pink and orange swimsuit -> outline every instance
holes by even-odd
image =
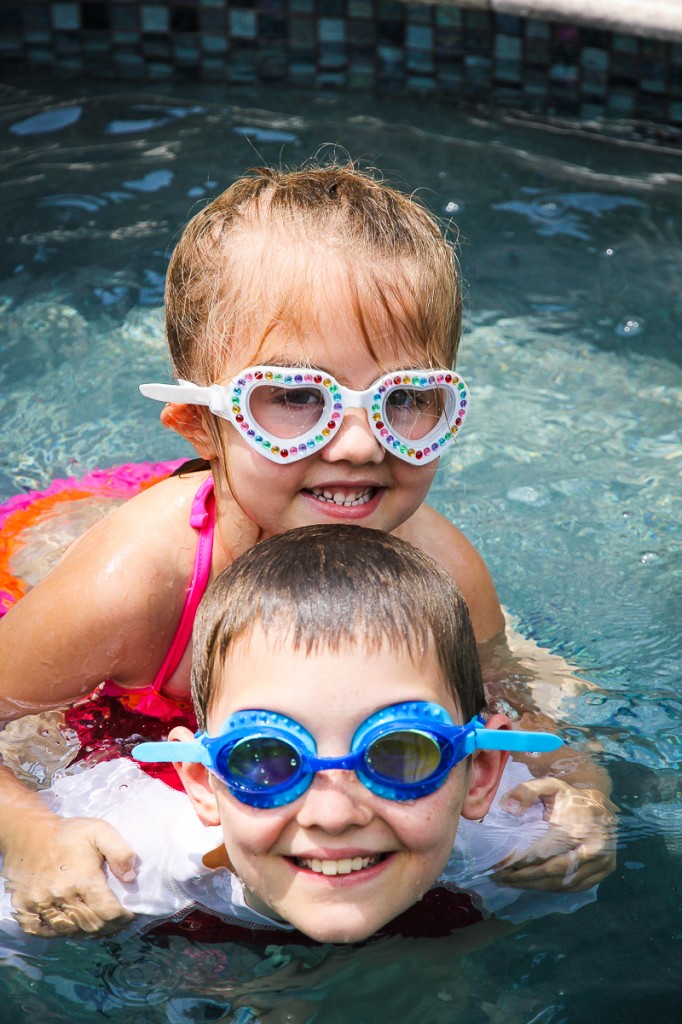
[[[94,693],[65,712],[65,724],[75,730],[81,746],[76,759],[97,762],[127,755],[139,739],[165,738],[172,722],[196,729],[195,718],[190,700],[173,700],[161,691],[176,669],[190,640],[195,614],[210,577],[214,527],[213,479],[209,476],[198,489],[191,508],[190,523],[197,531],[198,541],[194,567],[178,629],[162,665],[152,683],[143,689],[125,690],[111,681],[104,682]],[[54,480],[46,490],[16,495],[0,505],[0,617],[31,587],[14,569],[13,560],[31,541],[36,532],[49,533],[52,523],[64,509],[69,514],[80,501],[124,501],[185,467],[188,473],[191,469],[184,459],[161,463],[133,463],[95,471],[78,480],[74,478]],[[173,766],[151,765],[149,773],[161,778],[174,788],[181,788]]]
[[[143,738],[153,740],[165,738],[171,725],[184,725],[195,731],[196,722],[190,699],[183,700],[166,697],[161,691],[176,669],[191,639],[192,628],[197,609],[205,591],[210,577],[215,518],[213,478],[209,476],[198,489],[191,508],[190,525],[199,533],[193,572],[178,628],[163,663],[152,683],[143,689],[126,690],[109,679],[91,696],[68,709],[65,714],[65,724],[76,731],[82,747],[77,759],[92,763],[130,754],[132,747]],[[173,788],[182,788],[172,764],[151,764],[144,767],[148,774],[161,779]]]

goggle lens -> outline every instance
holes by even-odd
[[[392,732],[372,742],[365,754],[365,764],[372,775],[387,783],[411,783],[422,782],[434,775],[440,767],[442,759],[442,749],[435,736],[414,730]]]
[[[278,438],[287,440],[304,436],[315,429],[325,416],[327,405],[325,393],[313,384],[306,386],[297,385],[293,387],[262,384],[254,387],[249,396],[249,407],[252,419],[261,430]]]
[[[300,756],[294,747],[282,739],[266,737],[255,737],[238,741],[231,749],[228,756],[220,767],[221,774],[239,789],[251,792],[260,792],[284,785],[296,776],[300,768]]]
[[[389,392],[385,400],[384,415],[388,428],[402,440],[420,440],[436,429],[443,417],[446,407],[446,394],[441,388],[435,387],[424,389],[417,389],[406,387],[398,387]]]

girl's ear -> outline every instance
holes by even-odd
[[[475,752],[473,756],[469,790],[463,804],[461,814],[465,819],[480,820],[487,814],[499,786],[503,771],[509,756],[509,752],[483,749]],[[511,726],[509,720],[505,715],[498,714],[491,716],[485,728],[500,729],[507,729]]]
[[[220,820],[217,802],[208,770],[202,764],[185,762],[174,762],[174,766],[202,824],[209,826],[220,824]],[[169,741],[190,741],[194,738],[192,733],[187,727],[173,727],[169,734]]]
[[[194,447],[199,457],[208,460],[217,458],[217,453],[213,439],[206,426],[200,406],[175,403],[170,403],[165,405],[161,412],[160,417],[162,424],[169,429],[176,431]]]

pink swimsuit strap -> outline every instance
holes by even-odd
[[[197,492],[194,498],[189,519],[190,525],[198,531],[198,541],[193,572],[180,621],[174,638],[163,663],[152,684],[152,690],[158,693],[176,669],[190,641],[195,615],[208,583],[211,569],[214,529],[213,478],[209,475]]]
[[[167,721],[187,712],[179,707],[178,701],[164,696],[160,691],[176,670],[189,643],[196,612],[207,586],[211,570],[215,517],[213,477],[209,476],[199,488],[193,500],[189,522],[198,532],[198,540],[193,572],[180,621],[169,650],[154,680],[149,686],[139,690],[127,690],[110,681],[105,683],[103,692],[109,695],[127,697],[138,712]]]

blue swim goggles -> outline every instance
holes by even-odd
[[[374,794],[397,802],[417,799],[438,790],[454,766],[477,749],[543,752],[556,749],[563,743],[559,737],[549,733],[486,729],[484,720],[476,715],[467,725],[454,725],[446,710],[434,703],[410,702],[391,705],[371,715],[357,730],[347,756],[319,758],[314,738],[298,722],[279,713],[262,710],[244,710],[230,716],[214,738],[201,731],[192,742],[144,742],[131,751],[136,760],[147,762],[164,761],[201,763],[214,773],[240,802],[259,808],[276,808],[294,801],[308,789],[316,772],[341,769],[355,771],[361,782]]]

